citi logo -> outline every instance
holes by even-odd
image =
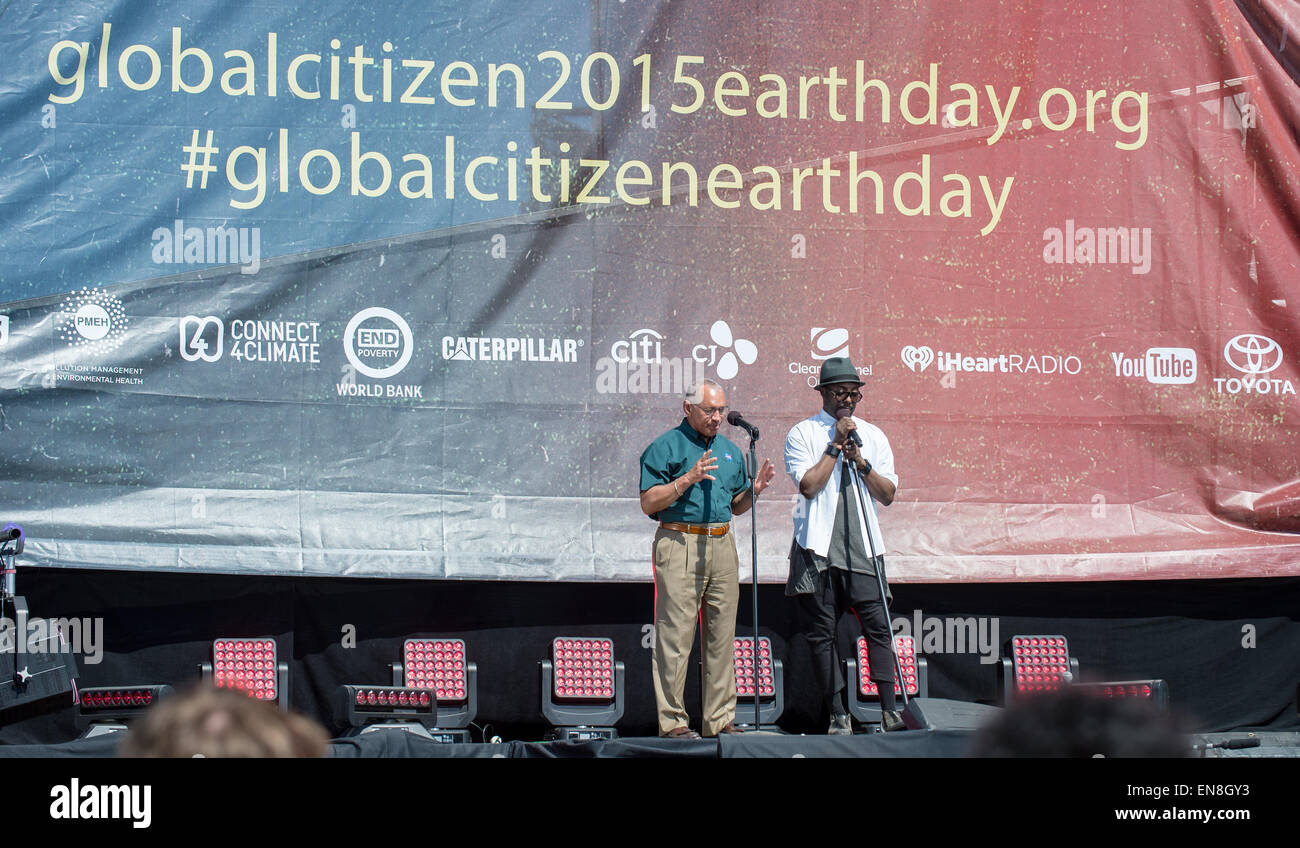
[[[653,329],[643,328],[630,333],[627,339],[616,341],[611,345],[610,357],[614,362],[622,364],[631,363],[662,363],[662,335]]]
[[[83,786],[77,778],[72,778],[68,785],[54,785],[50,791],[51,802],[49,812],[51,819],[125,819],[131,821],[133,828],[142,829],[151,825],[151,785],[103,785],[87,784]]]
[[[1154,347],[1148,349],[1142,357],[1133,357],[1120,353],[1111,353],[1116,377],[1137,378],[1144,378],[1150,383],[1162,385],[1183,385],[1195,383],[1197,375],[1197,358],[1194,350],[1187,348],[1163,347]]]

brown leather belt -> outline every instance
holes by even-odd
[[[659,527],[669,530],[707,536],[716,537],[725,535],[729,530],[729,523],[719,526],[694,525],[674,522],[661,522]]]

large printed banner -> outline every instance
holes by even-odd
[[[787,429],[819,408],[815,373],[827,356],[850,355],[866,385],[858,414],[883,428],[895,451],[900,496],[881,516],[895,580],[1079,580],[1300,574],[1300,327],[1300,46],[1300,11],[1286,0],[1074,0],[1067,2],[600,0],[584,2],[74,2],[0,6],[0,519],[26,526],[28,565],[268,573],[545,580],[648,580],[651,523],[637,508],[637,458],[650,439],[679,422],[683,387],[709,377],[762,433],[757,453],[779,464]],[[760,577],[782,580],[798,492],[783,475],[758,507]]]

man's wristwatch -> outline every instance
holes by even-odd
[[[838,458],[841,452],[840,449],[835,447],[833,443],[828,443],[828,444],[824,452],[824,454],[833,458]]]

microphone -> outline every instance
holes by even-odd
[[[25,535],[21,527],[10,522],[0,532],[0,555],[7,555],[11,557],[9,567],[0,572],[3,579],[0,583],[3,587],[3,598],[13,598],[16,592],[15,579],[15,571],[12,558],[22,553],[25,541]]]
[[[727,414],[727,421],[730,425],[739,427],[743,429],[747,432],[751,439],[756,440],[760,437],[758,428],[746,421],[739,412],[733,410]]]
[[[852,413],[848,408],[836,410],[835,417],[838,419],[842,419],[847,417],[851,417]],[[853,441],[859,448],[863,446],[863,443],[858,433],[854,430],[849,433],[849,435]]]
[[[13,523],[8,523],[0,532],[0,549],[6,547],[10,541],[16,542],[13,549],[4,551],[3,553],[17,555],[23,552],[25,541],[25,534],[20,526]]]

